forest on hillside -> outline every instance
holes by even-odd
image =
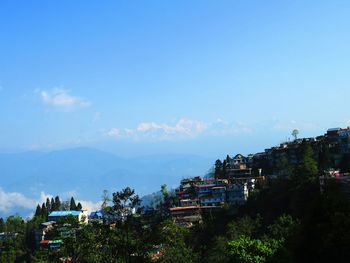
[[[38,248],[34,243],[33,232],[38,225],[47,220],[47,215],[41,209],[30,221],[25,221],[17,216],[12,216],[4,220],[0,220],[0,232],[8,232],[15,231],[18,235],[0,242],[0,262],[121,262],[125,263],[138,262],[190,262],[226,263],[230,262],[249,263],[278,262],[348,262],[350,257],[348,246],[350,239],[350,205],[348,197],[336,179],[329,179],[321,192],[319,181],[319,166],[310,147],[305,147],[302,163],[295,165],[285,163],[281,166],[284,170],[283,176],[260,183],[249,197],[248,201],[238,209],[226,205],[220,211],[204,216],[202,223],[189,228],[171,221],[167,210],[177,199],[162,186],[163,201],[156,210],[148,213],[139,208],[139,213],[126,215],[112,225],[99,222],[92,222],[87,225],[82,225],[70,216],[58,222],[56,229],[68,226],[72,232],[62,239],[62,246],[56,250]],[[109,203],[105,201],[103,210],[119,213],[138,206],[139,198],[132,189],[126,188],[114,194]],[[57,231],[52,231],[51,236],[60,235]]]

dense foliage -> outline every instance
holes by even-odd
[[[74,262],[189,262],[219,263],[232,262],[242,263],[287,262],[349,262],[350,258],[350,205],[348,197],[336,180],[329,180],[321,193],[318,178],[319,163],[315,161],[310,147],[305,146],[303,161],[295,167],[283,158],[277,166],[282,176],[256,186],[247,203],[239,208],[225,207],[219,212],[204,216],[203,223],[187,229],[168,219],[168,214],[164,212],[165,207],[177,201],[167,192],[165,184],[161,188],[163,197],[158,209],[150,213],[129,213],[139,205],[139,199],[132,189],[127,188],[113,194],[113,198],[109,198],[106,191],[103,195],[103,209],[108,212],[116,212],[119,216],[114,225],[96,221],[84,226],[70,218],[58,223],[57,228],[69,225],[72,231],[63,240],[64,246],[56,251],[38,248],[33,242],[33,229],[46,220],[46,216],[43,212],[43,206],[47,210],[49,206],[57,204],[54,200],[38,208],[34,218],[25,223],[19,216],[10,217],[5,220],[0,219],[0,232],[15,232],[19,234],[15,237],[0,241],[0,262],[59,262],[69,258]],[[223,164],[216,162],[216,177],[222,177],[225,172],[220,168]],[[70,200],[70,207],[76,207],[74,200]],[[60,233],[52,233],[53,236]]]

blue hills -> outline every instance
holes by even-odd
[[[81,200],[98,201],[104,189],[110,192],[117,191],[127,186],[133,187],[140,196],[160,190],[160,185],[165,183],[170,187],[176,186],[181,178],[188,176],[204,175],[209,169],[213,163],[212,159],[202,157],[194,155],[176,154],[142,156],[133,158],[123,158],[108,152],[86,147],[44,152],[35,151],[20,153],[0,153],[0,170],[1,176],[0,187],[7,193],[13,192],[20,193],[29,198],[35,199],[39,196],[41,191],[53,195],[64,195],[64,193],[75,193],[75,197]],[[22,215],[21,211],[10,210],[5,213],[18,212]],[[0,210],[0,216],[6,212]]]

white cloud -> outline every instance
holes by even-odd
[[[139,123],[135,129],[124,129],[121,136],[138,139],[145,139],[168,140],[182,138],[192,138],[197,136],[203,133],[207,128],[207,124],[201,121],[188,119],[186,118],[180,118],[176,123],[168,124],[170,123],[143,122]]]
[[[44,201],[45,203],[48,197],[51,201],[51,198],[53,198],[53,195],[47,194],[45,192],[41,191],[40,194],[40,198],[38,202],[37,200],[37,203],[42,204]]]
[[[147,122],[143,122],[138,125],[137,130],[139,133],[143,133],[155,131],[160,131],[167,135],[178,135],[193,136],[197,135],[201,133],[207,128],[207,124],[203,122],[195,120],[185,119],[187,118],[182,118],[174,125],[170,125],[163,123]]]
[[[188,119],[186,118],[181,118],[175,123],[171,124],[167,123],[147,122],[143,122],[139,123],[135,129],[124,129],[121,135],[127,137],[131,137],[139,139],[154,139],[165,140],[178,138],[182,138],[195,137],[203,133],[207,128],[207,124],[201,121]]]
[[[34,93],[38,94],[43,104],[49,107],[54,107],[52,108],[60,109],[65,111],[74,109],[75,108],[89,107],[92,104],[87,100],[83,98],[71,95],[70,96],[70,91],[65,89],[59,88],[54,88],[49,90],[44,90],[36,89]]]
[[[75,201],[76,205],[77,204],[80,202],[84,210],[87,210],[88,212],[89,213],[93,211],[100,210],[102,202],[102,201],[95,202],[87,200],[83,200],[78,198],[79,192],[76,190],[71,190],[60,194],[59,195],[62,200],[66,200],[70,201],[71,197],[74,197]]]
[[[251,134],[266,131],[270,131],[274,132],[279,131],[291,131],[296,128],[305,131],[314,131],[320,129],[319,125],[310,122],[290,120],[282,121],[276,120],[269,120],[256,123],[241,121],[228,121],[218,117],[215,121],[207,122],[185,118],[182,118],[175,122],[156,122],[152,121],[146,122],[141,122],[134,128],[112,128],[102,133],[106,136],[122,139],[128,138],[138,140],[173,140],[191,138],[196,138],[200,136],[240,136],[244,134]]]
[[[244,133],[250,133],[254,130],[249,125],[241,122],[227,122],[221,119],[217,119],[215,122],[207,123],[199,120],[195,120],[184,118],[180,118],[177,122],[173,123],[145,122],[141,122],[133,129],[126,128],[124,129],[112,128],[103,133],[110,137],[127,138],[131,138],[140,140],[144,139],[159,140],[169,140],[183,138],[195,138],[202,135],[211,135],[213,136],[222,135]]]
[[[200,136],[240,136],[244,134],[251,134],[264,131],[270,131],[274,132],[279,131],[291,131],[294,129],[298,129],[302,131],[314,131],[320,129],[319,125],[310,122],[290,120],[282,121],[276,120],[268,120],[257,123],[253,123],[241,121],[229,121],[219,118],[212,122],[206,122],[199,120],[194,120],[186,118],[182,118],[175,122],[156,122],[152,121],[148,122],[140,122],[134,129],[126,128],[112,128],[107,131],[103,131],[105,136],[114,137],[119,139],[128,138],[138,140],[173,140],[191,138],[196,138]]]
[[[35,209],[36,205],[36,204],[35,200],[30,199],[26,197],[22,194],[17,192],[5,192],[1,187],[0,189],[0,212],[4,212],[5,213],[11,210],[12,208],[17,207],[29,209]]]
[[[102,201],[95,202],[84,200],[78,200],[80,199],[76,200],[76,204],[81,203],[83,209],[88,211],[88,213],[90,213],[94,211],[100,210],[101,209]]]

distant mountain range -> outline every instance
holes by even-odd
[[[0,171],[1,177],[0,186],[3,191],[20,193],[30,198],[35,198],[43,191],[48,194],[57,195],[64,193],[75,193],[78,198],[84,200],[99,201],[104,188],[111,192],[119,190],[127,186],[133,187],[140,196],[152,193],[160,189],[160,185],[165,183],[170,187],[176,186],[181,178],[188,176],[204,175],[210,168],[213,163],[211,159],[193,155],[170,154],[166,155],[155,155],[132,158],[122,158],[110,153],[91,148],[80,148],[60,150],[45,153],[41,152],[7,153],[0,154]]]

